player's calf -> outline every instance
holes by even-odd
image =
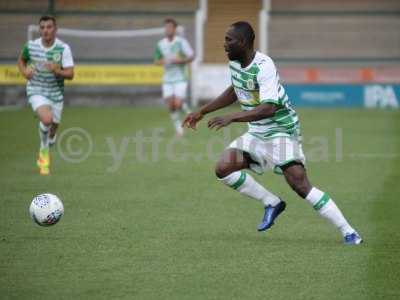
[[[176,132],[177,136],[179,137],[183,136],[183,129],[181,125],[181,122],[179,114],[179,110],[175,102],[175,97],[171,97],[167,98],[167,101],[170,112],[170,116]]]
[[[260,231],[264,231],[271,227],[277,217],[285,208],[285,203],[278,197],[266,189],[261,185],[250,175],[242,170],[249,168],[251,160],[248,154],[235,149],[227,149],[222,155],[215,168],[215,172],[219,181],[236,190],[242,194],[259,201],[263,203],[265,209],[263,218],[261,224],[256,228]]]
[[[55,144],[56,140],[56,132],[58,128],[59,124],[53,122],[51,126],[50,125],[49,136],[49,146],[53,146]]]
[[[40,148],[37,163],[41,175],[49,175],[50,161],[49,144],[50,140],[49,136],[50,132],[53,122],[53,115],[50,106],[46,105],[42,105],[37,108],[36,112],[39,119],[39,126]]]
[[[304,166],[300,163],[296,162],[292,162],[292,163],[282,167],[285,178],[289,185],[300,197],[305,198],[308,194],[312,188],[312,187],[308,180]]]
[[[353,229],[345,218],[340,210],[328,194],[311,185],[307,177],[306,172],[302,164],[298,163],[292,163],[282,168],[285,177],[288,183],[296,193],[309,202],[320,215],[329,221],[336,227],[339,229],[344,238],[345,244],[352,245],[356,245],[361,243],[362,239],[358,233]]]

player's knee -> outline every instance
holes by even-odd
[[[174,107],[173,103],[169,103],[168,106],[169,109],[171,113],[172,112],[176,111],[175,106]]]
[[[40,120],[44,126],[48,127],[52,125],[52,118],[51,114],[43,116],[40,119]]]
[[[220,162],[218,162],[215,167],[215,173],[218,178],[223,178],[229,175],[232,172],[227,168],[226,164],[224,164]]]
[[[176,110],[180,110],[182,107],[182,100],[178,99],[180,98],[175,98],[175,99],[174,103],[175,107]]]

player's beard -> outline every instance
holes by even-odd
[[[228,49],[230,50],[226,51],[227,56],[230,61],[235,61],[239,60],[241,56],[239,52],[240,51],[236,51],[233,49]]]
[[[239,59],[239,56],[232,52],[227,52],[227,56],[230,61],[235,61]]]

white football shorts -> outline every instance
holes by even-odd
[[[174,96],[182,100],[186,99],[187,95],[188,82],[186,81],[179,81],[181,82],[169,83],[164,83],[162,86],[162,95],[164,99],[169,98]]]
[[[34,112],[41,106],[50,106],[52,111],[53,117],[53,122],[56,123],[60,123],[61,121],[62,114],[63,108],[63,101],[59,102],[55,102],[41,95],[33,95],[29,97],[29,102]]]
[[[269,170],[273,170],[276,174],[282,174],[282,171],[280,167],[294,161],[299,162],[305,165],[305,157],[302,148],[301,142],[295,137],[277,137],[265,140],[257,137],[247,132],[232,142],[228,147],[240,150],[249,154],[254,163],[250,164],[250,169],[259,174],[261,174]]]

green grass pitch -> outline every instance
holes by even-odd
[[[223,148],[223,144],[244,131],[245,125],[236,124],[227,131],[210,132],[202,122],[197,132],[189,132],[180,143],[171,142],[173,133],[167,112],[161,108],[69,108],[65,110],[60,133],[72,127],[84,128],[92,142],[92,149],[80,138],[65,134],[60,145],[63,152],[52,150],[52,175],[43,178],[36,171],[35,161],[38,144],[37,121],[30,110],[2,111],[0,117],[0,299],[330,299],[400,299],[400,112],[371,110],[321,110],[299,109],[309,176],[314,184],[330,194],[347,217],[363,236],[365,243],[358,247],[345,247],[342,243],[340,234],[292,192],[280,176],[269,173],[255,178],[286,200],[289,206],[269,232],[259,234],[255,229],[263,214],[262,205],[225,187],[215,179],[213,168],[215,157]],[[48,228],[38,227],[28,217],[28,207],[33,196],[44,192],[56,193],[64,202],[65,214],[59,224]],[[161,140],[156,149],[147,139],[144,145],[137,142],[141,137],[148,138],[159,129]],[[68,154],[81,159],[88,149],[91,155],[81,162],[66,160]],[[118,160],[110,154],[112,150],[122,158]]]

